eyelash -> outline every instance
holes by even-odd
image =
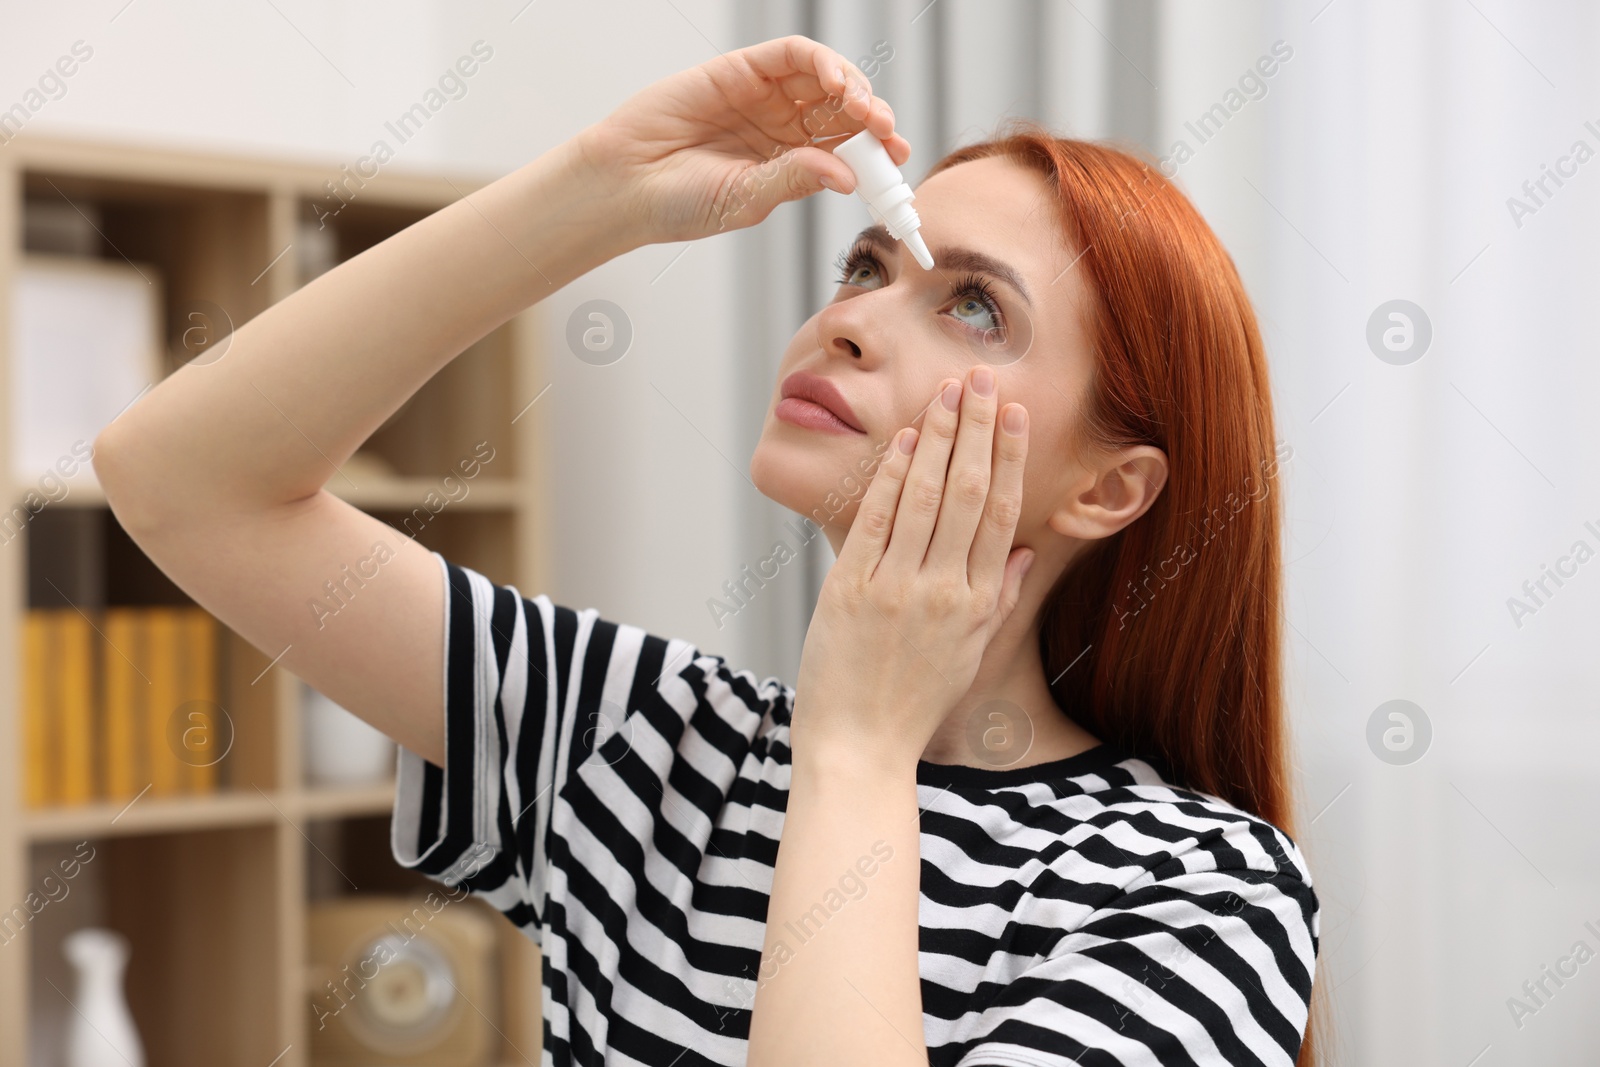
[[[951,301],[957,301],[964,296],[977,296],[996,322],[996,329],[1004,330],[1006,321],[992,287],[981,275],[969,273],[956,280],[951,289]],[[859,242],[849,249],[840,253],[835,263],[839,285],[851,284],[850,280],[856,269],[863,265],[871,265],[882,273],[882,265],[865,242]],[[985,332],[969,324],[961,324],[976,332]]]

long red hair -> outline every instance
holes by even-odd
[[[1063,574],[1042,608],[1040,647],[1055,702],[1090,733],[1154,764],[1172,783],[1219,797],[1295,835],[1281,672],[1281,573],[1278,465],[1267,361],[1254,313],[1233,261],[1197,210],[1151,161],[1106,144],[1057,137],[1031,122],[1013,121],[998,137],[954,150],[932,166],[929,176],[969,160],[1000,156],[1040,172],[1056,195],[1074,270],[1083,271],[1094,303],[1087,334],[1093,340],[1094,366],[1074,444],[1091,452],[1148,443],[1168,455],[1169,479],[1147,513],[1086,551]],[[1314,1063],[1309,1025],[1298,1064]]]

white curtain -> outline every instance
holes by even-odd
[[[1580,139],[1598,151],[1592,51],[1597,21],[1593,4],[1515,5],[1494,0],[1405,4],[1317,0],[1229,30],[1229,63],[1217,64],[1196,105],[1218,95],[1247,56],[1281,38],[1295,49],[1251,117],[1260,146],[1235,158],[1196,158],[1191,188],[1242,262],[1273,353],[1281,436],[1296,448],[1289,479],[1289,584],[1299,737],[1310,827],[1302,836],[1321,884],[1324,961],[1333,996],[1342,1064],[1592,1064],[1600,1053],[1600,968],[1579,963],[1600,949],[1594,790],[1598,568],[1563,560],[1579,539],[1600,550],[1583,521],[1600,517],[1592,427],[1597,372],[1590,339],[1595,197],[1600,167],[1561,163]],[[1379,705],[1398,698],[1416,703],[1433,727],[1427,754],[1406,766],[1383,762],[1367,743],[1367,722]],[[1398,366],[1376,357],[1366,337],[1373,312],[1394,299],[1421,307],[1433,340],[1421,358]],[[1170,5],[1166,28],[1178,65],[1221,44],[1203,9]],[[1577,173],[1545,185],[1536,214],[1515,220],[1507,202],[1549,165]],[[1548,565],[1575,573],[1545,585],[1536,614],[1515,619],[1507,603]]]
[[[1165,157],[1187,142],[1177,177],[1234,256],[1254,300],[1272,361],[1279,438],[1294,449],[1285,469],[1288,687],[1295,732],[1301,844],[1311,859],[1323,909],[1319,980],[1328,991],[1326,1062],[1353,1065],[1579,1064],[1600,1060],[1600,920],[1595,643],[1600,570],[1574,543],[1600,553],[1600,502],[1593,442],[1597,365],[1593,355],[1594,223],[1600,159],[1600,112],[1591,71],[1597,17],[1593,5],[1548,5],[1536,11],[1490,0],[1389,5],[1364,0],[1313,0],[1305,5],[917,0],[817,2],[746,11],[741,39],[805,31],[855,57],[888,40],[895,54],[875,81],[917,151],[905,170],[913,182],[943,150],[984,135],[1005,114],[1032,116],[1075,136],[1118,139]],[[852,199],[824,196],[741,238],[749,350],[776,353],[828,293],[828,263],[865,217]],[[748,658],[792,679],[815,589],[832,555],[819,538],[806,581],[763,603],[763,638]],[[1396,299],[1418,306],[1432,336],[1420,359],[1368,344],[1369,319]],[[1424,755],[1408,763],[1388,762],[1423,750],[1414,712],[1409,752],[1368,743],[1369,721],[1389,700],[1411,701],[1432,728]],[[748,548],[768,548],[785,514],[770,503],[746,510]],[[763,411],[776,358],[752,365],[745,386]]]

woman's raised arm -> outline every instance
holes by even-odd
[[[825,175],[842,192],[854,187],[850,171],[827,150],[832,141],[867,127],[885,139],[898,163],[910,156],[886,104],[871,95],[867,77],[832,50],[800,36],[743,48],[652,84],[607,117],[534,161],[340,265],[237,329],[224,356],[209,365],[187,365],[157,385],[96,437],[94,465],[112,511],[140,547],[194,600],[266,654],[427,760],[442,764],[443,588],[437,563],[422,546],[322,489],[336,471],[380,425],[451,359],[516,313],[618,254],[644,244],[692,239],[759,222],[779,203],[815,192]],[[377,556],[379,573],[331,620],[309,610],[327,582]]]

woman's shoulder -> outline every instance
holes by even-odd
[[[1140,883],[1206,872],[1234,875],[1245,880],[1265,879],[1300,884],[1313,902],[1311,871],[1304,855],[1292,836],[1283,828],[1216,795],[1174,783],[1151,762],[1112,749],[1111,761],[1094,775],[1078,780],[1081,790],[1061,796],[1061,804],[1079,818],[1086,816],[1100,834],[1115,834],[1128,844],[1122,850],[1146,871]]]
[[[653,689],[661,690],[689,684],[697,696],[704,696],[707,685],[719,685],[760,703],[792,705],[792,690],[777,677],[761,677],[691,639],[672,634],[668,629],[626,622],[599,608],[557,598],[545,591],[526,593],[514,584],[495,582],[473,568],[434,552],[448,583],[456,590],[451,606],[470,607],[483,623],[479,629],[508,643],[519,637],[535,653],[546,650],[559,668],[623,670]],[[470,629],[448,635],[464,641],[475,633]]]

